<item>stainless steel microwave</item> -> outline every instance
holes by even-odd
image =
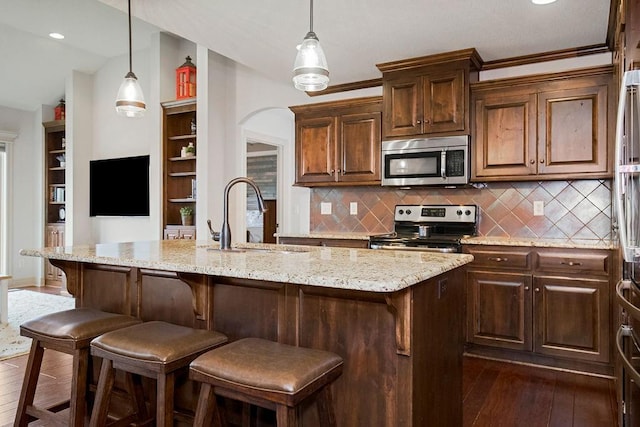
[[[382,185],[387,186],[460,185],[468,184],[470,176],[469,135],[458,136],[417,139],[386,141],[382,141]]]

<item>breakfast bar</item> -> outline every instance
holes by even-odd
[[[161,320],[185,326],[221,331],[233,341],[246,337],[256,337],[293,345],[332,351],[344,359],[343,373],[331,387],[336,416],[339,426],[462,426],[462,381],[464,266],[474,259],[471,255],[403,251],[254,244],[239,245],[230,251],[221,251],[214,243],[188,240],[166,240],[21,250],[21,255],[43,257],[66,273],[68,292],[75,297],[77,306],[136,316],[144,321]],[[197,397],[193,384],[184,378],[176,389],[176,408],[186,412],[193,411]],[[306,405],[302,408],[305,425],[318,425],[314,405]],[[273,414],[265,410],[257,410],[257,425],[275,425]],[[234,412],[239,416],[242,407],[228,401],[227,408],[233,425]]]

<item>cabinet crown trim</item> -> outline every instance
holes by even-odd
[[[471,67],[477,70],[482,68],[483,61],[475,48],[469,48],[460,50],[419,57],[411,58],[384,63],[376,64],[376,67],[383,73],[400,71],[458,61],[470,61]]]
[[[381,105],[382,101],[382,96],[375,96],[371,97],[366,97],[354,98],[336,101],[330,101],[318,103],[306,104],[294,106],[290,106],[289,109],[296,114],[298,114],[317,111],[322,109],[331,108],[331,109],[338,108],[343,109],[341,108],[362,107],[368,105]]]
[[[470,86],[472,91],[486,89],[491,89],[497,86],[503,87],[506,84],[513,86],[541,83],[550,83],[548,82],[583,77],[591,77],[601,75],[610,75],[613,71],[613,65],[605,65],[603,66],[591,67],[565,71],[563,72],[537,74],[507,78],[489,80],[472,83]]]

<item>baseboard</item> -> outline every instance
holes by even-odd
[[[34,286],[43,286],[37,278],[33,277],[31,278],[14,279],[9,280],[9,287],[10,289]]]

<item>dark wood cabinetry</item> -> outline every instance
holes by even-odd
[[[573,179],[608,178],[612,177],[613,123],[615,115],[615,91],[613,87],[613,67],[606,66],[591,69],[483,82],[472,85],[472,100],[474,107],[473,138],[474,142],[473,150],[475,159],[472,169],[472,181],[538,180],[565,179],[569,173]]]
[[[196,100],[192,98],[185,100],[166,102],[162,104],[163,114],[163,222],[165,239],[178,238],[195,238],[195,227],[169,227],[182,225],[180,210],[183,207],[191,207],[195,216],[196,198],[196,160],[197,156],[196,137]]]
[[[389,139],[416,136],[447,134],[469,134],[469,84],[478,80],[478,71],[482,61],[474,48],[453,52],[380,64],[376,65],[383,74],[383,116],[382,129],[383,139]]]
[[[65,245],[65,228],[64,224],[48,224],[45,229],[45,246],[50,247],[57,247]],[[49,261],[45,259],[44,277],[46,286],[51,286],[62,287],[65,283],[66,279],[62,270],[52,265]]]
[[[370,97],[308,105],[290,107],[296,116],[296,184],[307,186],[338,185],[374,185],[380,183],[380,155],[381,97]]]
[[[44,193],[45,219],[45,239],[44,243],[46,247],[65,246],[64,237],[66,217],[66,201],[67,197],[66,178],[66,133],[64,120],[57,120],[43,123],[44,129],[45,189]],[[62,271],[45,260],[45,285],[60,287],[65,284],[65,277]]]
[[[473,254],[476,259],[469,266],[467,274],[467,340],[472,350],[478,346],[517,351],[534,356],[524,360],[547,364],[554,357],[571,361],[603,363],[607,366],[611,361],[611,277],[614,257],[610,250],[599,250],[472,246],[466,246],[464,251]],[[517,353],[512,352],[502,355],[512,359]]]

